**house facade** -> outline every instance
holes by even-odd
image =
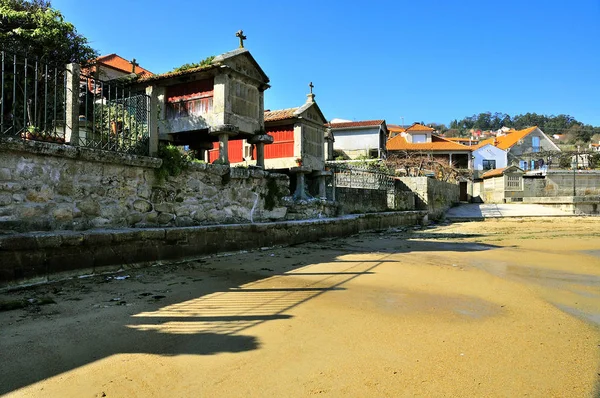
[[[153,73],[144,68],[140,67],[134,59],[130,61],[114,53],[107,55],[101,56],[97,58],[88,66],[82,69],[82,74],[93,76],[94,78],[106,81],[121,78],[129,75],[133,73],[142,77],[148,77],[153,75]]]
[[[510,130],[495,137],[483,141],[478,145],[481,147],[490,144],[507,152],[507,159],[508,165],[514,165],[525,171],[538,170],[546,168],[549,159],[543,152],[560,152],[560,150],[553,141],[536,126],[522,130]]]
[[[360,157],[377,158],[381,159],[386,157],[386,141],[389,133],[386,124],[385,120],[371,120],[367,121],[353,121],[334,122],[326,124],[335,138],[334,150],[343,154],[347,159],[356,159]]]
[[[474,191],[473,195],[476,201],[482,201],[486,203],[495,203],[518,202],[523,201],[524,193],[524,178],[523,180],[524,171],[516,166],[509,166],[509,167],[493,169],[486,172],[481,176],[481,181],[474,184]]]
[[[471,154],[472,148],[453,142],[447,140],[434,134],[435,129],[416,123],[406,129],[388,140],[386,145],[387,149],[390,154],[394,153],[399,156],[411,157],[418,156],[425,156],[446,161],[450,164],[454,165],[455,168],[466,169],[471,167]]]
[[[475,179],[480,178],[483,173],[495,169],[502,169],[507,167],[507,152],[490,144],[485,144],[485,145],[474,148],[472,152],[472,162],[473,178]]]

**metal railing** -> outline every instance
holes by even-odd
[[[82,74],[69,74],[66,67],[42,62],[36,59],[6,51],[0,50],[0,136],[9,136],[29,140],[75,145],[105,150],[142,155],[149,154],[149,126],[150,114],[149,97],[144,93],[133,92],[126,83],[115,81],[104,81]],[[71,123],[67,123],[69,115],[76,115],[75,120]]]
[[[112,81],[104,81],[82,73],[80,77],[79,126],[79,145],[92,148],[142,155],[148,155],[149,143],[150,97],[144,93],[134,92],[124,83]]]
[[[65,131],[63,127],[66,113],[65,100],[66,96],[65,87],[66,78],[65,67],[43,63],[35,59],[0,50],[0,135],[18,137],[29,140],[40,140],[61,143],[65,143]]]
[[[393,175],[369,166],[361,167],[361,166],[336,163],[327,163],[327,167],[333,172],[334,183],[336,187],[369,189],[380,190],[394,190],[396,181]]]

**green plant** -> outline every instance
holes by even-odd
[[[158,152],[158,157],[163,161],[160,167],[155,172],[158,179],[162,181],[169,176],[178,176],[188,167],[189,159],[176,146],[170,144],[166,145],[160,145]]]
[[[176,68],[174,68],[172,72],[179,72],[187,70],[201,67],[205,67],[211,65],[212,61],[214,60],[215,56],[210,56],[196,63],[187,63],[180,66]]]
[[[265,209],[269,211],[273,210],[280,198],[280,192],[276,180],[270,177],[267,182],[267,193],[261,195],[264,200],[265,204]]]

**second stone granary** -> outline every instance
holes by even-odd
[[[218,163],[229,164],[228,149],[230,140],[248,140],[259,147],[259,156],[264,144],[272,140],[264,132],[264,91],[269,88],[269,79],[248,50],[244,48],[240,48],[218,56],[205,65],[185,70],[157,75],[139,77],[135,83],[138,90],[144,90],[150,97],[151,120],[157,117],[151,127],[151,154],[157,150],[158,140],[171,142],[175,145],[183,145],[198,151],[205,151],[213,148],[213,143],[218,142]]]
[[[279,110],[267,110],[264,114],[265,131],[272,140],[270,144],[264,148],[264,167],[268,169],[286,170],[301,167],[309,171],[319,171],[324,169],[324,163],[327,156],[325,152],[332,152],[333,137],[325,128],[326,119],[315,101],[311,83],[311,92],[307,96],[307,100],[302,106]],[[251,138],[241,141],[231,142],[229,148],[229,159],[231,163],[250,165],[257,165],[257,149]],[[209,161],[214,162],[218,156],[218,146],[215,142],[209,156]]]

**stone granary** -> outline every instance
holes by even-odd
[[[212,148],[214,142],[218,142],[219,148],[218,163],[229,164],[228,149],[229,141],[246,139],[256,144],[259,149],[258,154],[260,158],[263,144],[271,140],[264,132],[264,90],[269,88],[269,79],[241,41],[239,48],[216,57],[207,65],[176,72],[138,78],[135,86],[150,96],[150,109],[156,109],[158,119],[151,131],[150,137],[159,137],[151,142],[150,153],[156,152],[159,140],[187,146],[191,149],[202,152]]]

